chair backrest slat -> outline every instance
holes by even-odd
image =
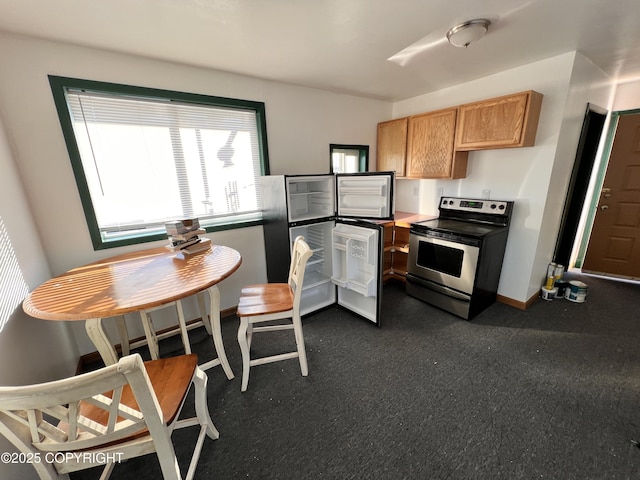
[[[109,410],[109,418],[107,426],[107,430],[109,433],[114,431],[116,423],[118,419],[120,408],[119,408],[122,395],[122,386],[114,390],[112,397],[112,401],[111,406]]]
[[[31,435],[32,441],[36,442],[41,440],[40,434],[38,430],[38,426],[42,421],[42,414],[33,409],[29,409],[31,410],[27,410],[27,417]]]
[[[302,236],[298,236],[294,241],[292,252],[292,259],[290,269],[288,282],[294,292],[294,309],[299,306],[302,290],[301,286],[303,282],[307,262],[313,254],[313,252]]]
[[[133,423],[128,420],[122,422],[118,422],[117,430],[111,433],[97,434],[102,429],[105,433],[107,429],[94,421],[92,426],[90,421],[83,425],[83,428],[75,441],[60,442],[56,442],[49,438],[37,443],[33,443],[34,446],[43,451],[72,451],[92,448],[108,444],[136,434],[140,432],[142,426],[138,423]]]
[[[111,407],[117,408],[117,413],[116,418],[120,417],[134,421],[137,421],[143,418],[142,413],[138,410],[129,407],[123,404],[114,403],[111,397],[100,394],[84,399],[82,403],[94,405],[106,411],[110,411]]]
[[[42,411],[36,410],[31,410],[31,414],[27,410],[10,411],[7,410],[3,411],[5,415],[18,423],[28,429],[31,439],[36,438],[39,442],[43,436],[47,438],[53,438],[60,442],[65,442],[68,437],[65,431],[53,426],[48,421],[42,421]]]
[[[78,431],[78,402],[70,402],[68,409],[68,435],[69,441],[74,441],[77,439]]]
[[[67,432],[53,425],[48,422],[44,421],[39,423],[38,427],[38,431],[46,438],[50,438],[57,442],[67,442],[68,438]]]

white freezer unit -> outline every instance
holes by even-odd
[[[298,176],[286,176],[288,223],[297,223],[332,216],[351,218],[391,218],[394,212],[393,193],[394,176],[387,173],[361,175],[351,174]]]
[[[301,222],[313,219],[328,217],[335,215],[335,181],[333,175],[317,175],[315,176],[296,176],[286,177],[286,186],[288,210],[288,221],[291,223]]]
[[[341,175],[336,175],[337,203],[337,217],[364,218],[391,218],[394,212],[392,199],[393,189],[393,177],[385,174],[371,175],[357,177]]]

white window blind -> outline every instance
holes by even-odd
[[[360,162],[358,150],[340,149],[335,149],[332,151],[333,173],[352,173],[359,172]]]
[[[2,217],[0,215],[0,332],[1,332],[13,314],[20,306],[22,302],[29,292],[29,290],[23,275]]]
[[[198,217],[204,226],[256,220],[261,218],[261,197],[258,178],[262,172],[256,112],[250,109],[230,108],[162,99],[137,97],[67,88],[65,95],[88,189],[100,232],[104,239],[121,238],[147,231],[163,231],[165,221]]]

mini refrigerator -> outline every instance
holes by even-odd
[[[287,282],[291,248],[296,237],[302,235],[313,251],[305,272],[301,302],[301,314],[305,315],[337,303],[380,327],[383,263],[383,223],[394,216],[395,172],[372,172],[368,173],[304,175],[278,175],[261,177],[262,186],[265,248],[268,282]]]

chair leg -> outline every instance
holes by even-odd
[[[246,335],[247,340],[247,344],[250,350],[251,347],[253,334],[253,324],[249,322],[247,328],[247,337]]]
[[[199,424],[205,427],[207,436],[215,440],[219,438],[219,433],[211,420],[207,404],[207,387],[208,377],[205,372],[198,367],[196,367],[193,381],[195,389],[195,402],[196,414]]]
[[[103,470],[99,479],[100,480],[107,480],[110,478],[111,474],[114,470],[115,464],[114,462],[109,462],[111,463],[106,464]]]
[[[246,391],[248,384],[250,365],[250,353],[248,341],[248,332],[249,322],[247,317],[240,317],[240,324],[238,332],[238,342],[241,350],[242,356],[243,371],[242,376],[242,383],[241,390],[242,392]]]
[[[308,376],[308,366],[304,341],[301,318],[294,315],[292,321],[293,321],[295,337],[302,376]]]
[[[150,354],[152,360],[155,360],[159,358],[159,349],[157,337],[154,329],[151,317],[145,310],[140,310],[140,314],[146,337]]]
[[[164,445],[168,448],[163,448],[156,442],[156,455],[162,471],[162,478],[165,480],[181,480],[182,477],[173,446],[171,443],[171,439],[168,435]]]
[[[105,365],[111,365],[118,362],[118,357],[117,353],[105,331],[102,324],[102,319],[98,318],[94,318],[85,320],[85,328],[88,335],[91,340],[96,347],[102,358]]]
[[[183,310],[182,304],[180,300],[177,300],[175,303],[177,312],[180,331],[185,352],[185,354],[192,354],[191,350],[190,343]]]
[[[205,292],[199,292],[197,295],[197,299],[201,316],[202,321],[204,326],[206,330],[209,335],[213,335],[210,318],[206,307],[205,296]]]
[[[119,337],[120,337],[122,357],[130,355],[130,341],[126,324],[124,316],[117,316],[116,319],[116,324],[118,331]]]
[[[230,380],[234,378],[234,375],[228,360],[226,354],[222,337],[220,314],[220,293],[218,288],[214,285],[208,289],[210,300],[210,320],[213,331],[212,337],[214,342],[215,349],[219,360],[228,379]]]

